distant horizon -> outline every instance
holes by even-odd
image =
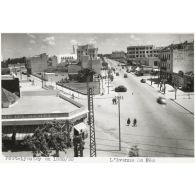
[[[167,46],[171,44],[176,44],[186,42],[184,41],[193,42],[194,40],[194,34],[165,34],[139,33],[115,33],[90,33],[86,34],[80,33],[53,33],[55,34],[47,33],[1,33],[1,61],[10,58],[31,57],[42,53],[46,53],[50,56],[54,55],[58,56],[60,55],[73,54],[73,45],[77,45],[94,44],[98,49],[98,54],[110,54],[114,51],[122,51],[127,52],[127,46],[153,45],[156,47],[163,47]]]

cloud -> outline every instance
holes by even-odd
[[[47,38],[43,39],[43,43],[44,42],[49,45],[55,45],[55,37],[51,36],[49,37],[45,37]]]
[[[35,44],[36,42],[36,41],[32,39],[33,40],[28,41],[32,44]]]
[[[80,43],[77,41],[77,40],[73,39],[70,41],[71,45],[76,45]]]
[[[130,39],[134,39],[136,37],[133,35],[134,34],[130,35]]]
[[[27,34],[30,38],[35,39],[37,37],[35,35],[28,33],[30,34]]]
[[[90,45],[91,44],[95,44],[93,45],[97,44],[97,40],[96,42],[97,37],[91,37],[89,40]]]
[[[133,34],[131,34],[130,37],[131,40],[136,41],[140,41],[141,39]]]

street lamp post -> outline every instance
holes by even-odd
[[[108,95],[109,93],[109,72],[107,72],[108,74],[107,73],[108,77]]]
[[[123,98],[121,96],[117,96],[118,104],[118,110],[119,124],[119,151],[121,151],[121,129],[120,116],[120,100]]]

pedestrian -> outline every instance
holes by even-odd
[[[115,96],[115,104],[117,104],[117,98]]]
[[[131,122],[129,117],[127,120],[127,126],[129,126]]]
[[[138,119],[134,118],[133,123],[132,127],[133,125],[133,127],[137,126],[137,120]]]
[[[133,91],[132,94],[133,96]]]
[[[113,97],[112,101],[113,105],[115,103],[115,99]]]

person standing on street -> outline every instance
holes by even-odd
[[[137,126],[137,119],[135,118],[134,117],[133,124],[132,126],[135,127]]]
[[[129,126],[131,122],[129,117],[127,120],[127,126]]]

